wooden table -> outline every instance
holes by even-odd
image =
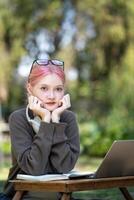
[[[121,177],[111,178],[91,179],[63,180],[57,181],[41,182],[17,180],[13,180],[14,185],[16,192],[15,196],[14,196],[13,200],[20,200],[23,192],[26,191],[40,191],[61,192],[62,194],[61,200],[70,200],[71,194],[73,192],[80,191],[84,191],[100,189],[117,188],[121,191],[123,195],[126,200],[134,200],[132,196],[130,194],[127,189],[128,186],[134,186],[134,176],[131,176],[127,177]]]

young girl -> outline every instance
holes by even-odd
[[[12,113],[9,119],[10,132],[11,136],[12,164],[7,182],[5,186],[5,193],[9,196],[13,196],[13,187],[9,181],[11,179],[15,178],[18,173],[21,173],[35,175],[41,175],[51,173],[66,173],[73,169],[75,165],[78,158],[80,149],[78,128],[75,116],[75,114],[67,109],[71,106],[70,103],[70,98],[69,94],[64,94],[65,78],[64,69],[64,62],[57,60],[35,60],[32,65],[31,69],[26,86],[28,95],[28,105],[23,109],[18,110]],[[60,198],[60,194],[56,193],[42,192],[28,192],[23,195],[22,200],[48,200],[53,199],[55,200]]]

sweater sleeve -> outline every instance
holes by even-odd
[[[49,160],[49,156],[51,151],[54,128],[54,125],[50,123],[41,122],[40,128],[38,134],[32,136],[31,131],[32,133],[32,129],[27,122],[25,118],[20,115],[20,113],[15,112],[10,116],[9,121],[9,122],[11,137],[11,144],[16,158],[19,166],[26,174],[36,175],[40,175],[48,172],[46,171]]]
[[[51,162],[56,172],[57,171],[59,173],[64,173],[68,172],[73,169],[75,165],[79,155],[80,150],[79,133],[78,127],[75,115],[73,112],[69,111],[68,112],[64,120],[64,122],[55,124],[54,134],[53,138],[53,142],[51,154],[50,160],[51,158]]]

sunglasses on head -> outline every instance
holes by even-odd
[[[47,59],[37,59],[33,61],[32,66],[30,72],[31,74],[31,72],[34,67],[35,66],[39,65],[40,66],[46,66],[50,64],[57,66],[60,66],[64,71],[64,62],[56,59],[51,59],[53,60],[49,59],[51,60]]]
[[[41,66],[45,67],[45,66],[49,65],[53,65],[58,66],[62,68],[63,71],[64,69],[64,62],[56,59],[37,59],[33,61],[30,71],[28,79],[29,79],[31,73],[34,67]]]

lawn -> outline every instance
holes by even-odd
[[[123,196],[122,195],[118,189],[109,189],[107,190],[95,190],[83,192],[77,192],[73,193],[73,196],[76,198],[80,198],[94,200],[124,200]],[[87,159],[87,157],[80,157],[80,158],[76,166],[77,171],[78,170],[87,171],[94,171],[100,163],[102,159],[94,158]],[[9,165],[6,161],[5,165],[0,165],[0,192],[1,192],[3,187],[4,181],[6,178],[8,173],[9,167]],[[133,192],[133,188],[129,188],[132,192]]]
[[[124,198],[121,193],[118,189],[110,189],[106,190],[95,190],[84,192],[75,192],[73,195],[74,197],[86,199],[97,200],[124,200]],[[101,162],[102,160],[102,158],[87,158],[86,156],[82,156],[78,161],[77,166],[76,164],[76,169],[84,171],[95,171]],[[131,188],[130,188],[131,190],[133,189]]]

